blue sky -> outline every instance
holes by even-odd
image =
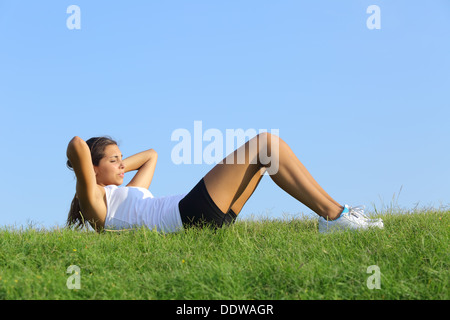
[[[67,142],[75,135],[85,138],[108,134],[117,140],[125,157],[152,147],[160,156],[150,190],[156,197],[187,192],[214,166],[209,164],[173,164],[170,152],[178,142],[170,140],[172,133],[181,127],[194,133],[194,121],[201,121],[203,130],[250,129],[268,131],[276,129],[324,189],[339,203],[379,208],[390,204],[394,196],[401,208],[449,206],[450,202],[450,40],[450,1],[444,0],[423,2],[370,0],[336,1],[201,0],[133,1],[0,1],[0,164],[2,169],[0,226],[36,224],[44,227],[63,226],[75,189],[74,173],[65,167]],[[240,214],[242,219],[252,216],[281,217],[284,213],[311,215],[311,210],[280,190],[267,175]],[[71,30],[66,27],[67,9],[72,4],[80,7],[81,30]],[[369,29],[365,23],[371,15],[365,11],[372,4],[380,7],[381,29]]]

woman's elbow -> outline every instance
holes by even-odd
[[[77,136],[74,136],[70,141],[68,145],[66,154],[69,159],[70,160],[74,155],[78,153],[78,151],[86,145],[87,146],[86,142],[81,138]]]
[[[79,144],[84,142],[84,140],[78,136],[74,136],[69,143],[70,144]]]
[[[149,149],[148,151],[151,156],[156,157],[158,156],[157,152],[153,149]]]
[[[79,146],[83,141],[84,143],[83,139],[78,136],[75,136],[69,141],[68,148],[69,149],[75,148],[78,144]]]

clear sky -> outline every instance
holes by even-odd
[[[215,129],[225,134],[227,129],[277,131],[324,189],[341,204],[364,205],[370,210],[389,205],[394,199],[401,208],[449,206],[450,199],[450,1],[355,0],[341,1],[258,0],[72,1],[42,1],[0,0],[0,147],[1,153],[0,226],[33,224],[48,227],[63,226],[75,189],[74,173],[66,168],[66,146],[75,134],[85,139],[106,134],[117,140],[125,157],[150,148],[158,151],[159,159],[150,190],[156,197],[187,192],[212,168],[213,164],[175,164],[170,153],[178,142],[170,139],[176,129],[187,129],[194,136],[194,121],[201,121],[202,130]],[[311,215],[312,211],[280,189],[266,175],[241,213],[241,219],[253,216]],[[76,22],[66,10],[71,4],[80,7],[80,29],[69,29],[66,22]],[[366,12],[370,5],[379,6],[379,15],[374,11]],[[367,27],[372,26],[379,22],[379,30]],[[203,141],[203,150],[212,142]],[[124,181],[132,179],[129,172]]]

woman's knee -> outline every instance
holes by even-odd
[[[259,145],[258,156],[258,162],[261,166],[267,168],[268,175],[274,174],[278,172],[279,164],[279,150],[281,139],[277,135],[266,132],[258,134],[258,141]]]
[[[262,132],[257,135],[259,143],[261,143],[263,147],[268,147],[270,148],[272,144],[276,143],[280,140],[279,136],[268,132]]]

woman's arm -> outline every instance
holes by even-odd
[[[152,181],[158,157],[157,153],[154,149],[150,149],[131,156],[123,160],[123,163],[125,167],[125,172],[136,170],[139,170],[132,179],[126,186],[142,187],[148,189]]]
[[[66,154],[75,173],[77,179],[76,192],[79,199],[85,200],[88,202],[94,199],[98,195],[97,193],[98,189],[94,169],[92,163],[90,149],[84,140],[77,136],[76,136],[69,142]]]

